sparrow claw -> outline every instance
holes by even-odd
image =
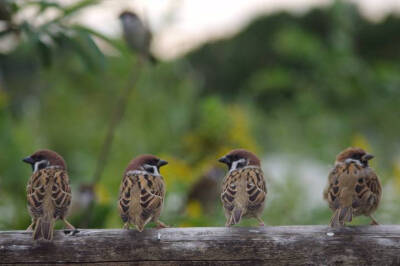
[[[64,229],[63,231],[65,235],[69,235],[74,236],[80,232],[78,229],[74,228],[75,229]]]
[[[255,218],[258,220],[259,224],[260,227],[264,227],[265,225],[264,221],[260,218],[258,217]]]
[[[371,222],[370,225],[379,225],[379,224],[372,216],[368,216],[371,218]]]
[[[169,226],[160,221],[158,221],[156,222],[157,226],[156,228],[158,229],[167,228],[169,227]]]
[[[32,222],[28,228],[25,230],[29,232],[32,231],[33,231],[34,223]]]

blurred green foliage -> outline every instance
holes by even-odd
[[[330,211],[322,201],[322,188],[337,153],[347,146],[356,145],[366,148],[377,156],[373,165],[384,182],[384,200],[376,215],[379,222],[386,223],[400,223],[396,206],[400,201],[400,144],[399,140],[400,124],[400,18],[391,15],[380,23],[372,23],[360,16],[354,6],[337,2],[327,9],[315,9],[301,16],[281,13],[259,18],[233,38],[210,43],[182,58],[143,69],[122,121],[117,130],[109,161],[99,183],[95,185],[95,212],[90,223],[85,225],[85,185],[90,184],[100,148],[105,136],[106,128],[121,90],[127,85],[132,70],[136,69],[135,58],[120,40],[112,40],[92,30],[70,22],[70,18],[84,8],[88,8],[99,1],[82,1],[73,6],[61,6],[51,1],[30,1],[20,5],[4,0],[0,2],[0,18],[7,26],[0,39],[13,34],[19,45],[9,52],[0,54],[0,202],[0,229],[25,229],[30,223],[26,209],[25,188],[31,169],[20,162],[22,158],[40,148],[54,149],[67,160],[75,200],[71,212],[72,224],[109,228],[122,226],[116,207],[119,186],[124,169],[133,156],[143,153],[153,153],[170,162],[162,169],[167,185],[167,195],[162,220],[173,226],[222,226],[226,222],[219,201],[215,202],[215,212],[206,212],[200,201],[186,201],[187,194],[193,185],[213,167],[221,167],[215,160],[232,148],[242,147],[256,152],[263,160],[269,191],[264,218],[267,224],[327,224],[330,218]],[[38,26],[29,21],[15,22],[12,17],[26,6],[36,5],[39,17],[49,8],[59,10],[59,16]],[[104,55],[94,42],[98,37],[118,50],[119,55]],[[248,220],[242,225],[257,225],[256,221]],[[366,219],[356,219],[355,223],[365,223]],[[3,8],[10,15],[2,16]],[[318,194],[317,200],[311,199],[314,194]]]

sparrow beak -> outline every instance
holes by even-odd
[[[230,160],[225,156],[223,157],[221,157],[218,161],[225,164],[229,164],[230,162]]]
[[[34,164],[35,161],[29,156],[27,157],[25,157],[22,161],[26,163],[33,164]]]
[[[164,160],[159,160],[157,164],[158,167],[161,167],[168,164],[168,162]]]
[[[368,161],[374,158],[374,155],[370,154],[365,154],[362,158],[363,160]]]

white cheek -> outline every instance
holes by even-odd
[[[362,164],[359,160],[351,159],[353,158],[349,158],[345,160],[345,163],[348,165],[352,163],[354,163],[358,165],[358,166],[362,166]]]
[[[46,160],[40,160],[42,161],[35,162],[34,167],[34,172],[38,171],[40,166],[43,164],[44,164],[46,168],[48,165],[48,161]]]
[[[240,159],[236,161],[233,162],[231,167],[230,171],[232,171],[236,169],[237,169],[238,164],[246,162],[245,161],[245,159],[241,158],[243,159]]]
[[[160,175],[160,172],[159,174],[158,170],[156,166],[152,166],[154,170],[154,175]]]

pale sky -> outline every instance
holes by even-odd
[[[80,22],[110,36],[115,36],[121,34],[121,30],[118,18],[119,13],[123,10],[128,9],[133,10],[144,18],[150,26],[154,34],[152,51],[159,57],[166,59],[172,59],[198,46],[211,39],[217,39],[231,36],[247,25],[254,17],[278,11],[285,10],[295,13],[302,13],[315,6],[325,6],[331,4],[334,0],[103,0],[101,4],[88,8],[82,12],[79,18]],[[349,0],[357,4],[364,15],[374,21],[380,20],[389,12],[400,14],[400,0]],[[70,3],[77,0],[58,0],[63,3]]]

